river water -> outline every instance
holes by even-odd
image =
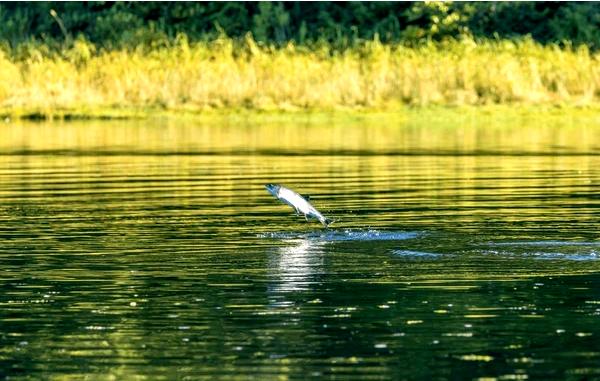
[[[0,374],[4,379],[301,380],[309,379],[362,380],[422,379],[449,380],[600,379],[600,136],[598,123],[528,118],[503,125],[492,124],[489,117],[435,123],[388,122],[384,120],[256,123],[182,120],[40,123],[12,122],[0,125]],[[336,220],[329,230],[299,216],[266,192],[265,183],[281,183],[311,197],[311,202],[325,215]]]

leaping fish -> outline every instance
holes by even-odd
[[[317,218],[326,228],[334,221],[323,216],[314,206],[309,203],[309,196],[302,196],[292,190],[277,184],[267,184],[265,187],[269,193],[281,201],[293,207],[297,214],[303,213],[307,221],[309,217]]]

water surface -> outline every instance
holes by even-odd
[[[597,124],[549,123],[532,117],[525,122],[499,126],[488,124],[486,119],[442,124],[402,123],[246,123],[171,121],[39,123],[7,123],[0,127],[0,374],[7,379],[337,379],[342,380],[445,379],[600,379],[600,196],[600,137]],[[265,192],[264,183],[282,183],[312,197],[313,205],[337,221],[328,231],[303,219]]]

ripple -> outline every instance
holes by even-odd
[[[550,253],[546,252],[532,253],[531,255],[538,259],[557,260],[583,261],[594,261],[600,259],[600,255],[597,251],[593,251],[586,253],[573,254],[559,253]]]
[[[519,250],[512,251],[504,250],[500,251],[494,250],[482,250],[482,254],[503,256],[510,258],[530,258],[542,260],[556,260],[579,261],[595,261],[600,259],[600,254],[597,250],[566,252],[567,251],[537,251],[533,252],[527,251],[517,251]]]
[[[600,245],[600,241],[584,241],[562,240],[525,240],[521,241],[487,242],[488,249],[481,251],[484,254],[491,254],[512,257],[530,258],[546,260],[588,261],[594,261],[600,259],[600,252],[598,248]],[[496,247],[502,247],[502,249],[493,249]]]
[[[536,240],[532,241],[519,241],[497,242],[493,242],[489,244],[492,246],[600,246],[600,241],[571,241],[549,240]]]
[[[424,252],[408,250],[393,250],[392,253],[397,256],[414,259],[434,259],[442,257],[442,254],[436,253]]]

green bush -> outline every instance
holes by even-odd
[[[103,48],[130,48],[150,44],[164,45],[183,33],[192,41],[211,40],[220,34],[241,40],[249,31],[259,43],[283,46],[291,40],[300,45],[326,42],[337,49],[351,47],[362,41],[377,39],[384,43],[418,44],[424,41],[456,39],[466,35],[476,38],[498,38],[519,39],[528,36],[541,43],[586,45],[594,51],[600,47],[600,10],[599,3],[559,2],[345,2],[100,2],[1,2],[0,7],[0,39],[12,47],[29,40],[52,41],[71,44],[78,35]],[[52,9],[57,17],[51,16]]]

